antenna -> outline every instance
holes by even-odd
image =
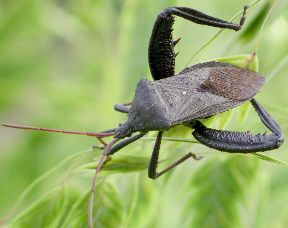
[[[116,135],[115,134],[115,129],[113,129],[103,132],[89,132],[81,131],[69,130],[55,129],[38,127],[26,126],[22,125],[8,124],[5,123],[1,126],[12,128],[27,130],[40,131],[52,132],[68,134],[81,135],[83,135],[95,137],[105,146],[108,145],[101,139],[103,138]]]

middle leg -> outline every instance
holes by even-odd
[[[163,131],[159,131],[157,137],[152,154],[148,170],[148,177],[152,179],[156,179],[168,171],[174,168],[185,161],[186,160],[191,157],[192,157],[196,156],[194,154],[190,152],[175,162],[173,163],[165,169],[159,172],[157,172],[157,168],[159,157],[160,147],[163,134]]]

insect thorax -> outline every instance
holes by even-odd
[[[138,84],[136,90],[132,106],[129,113],[127,122],[123,125],[127,125],[133,132],[138,131],[145,131],[158,130],[162,129],[164,130],[170,128],[170,119],[169,110],[157,88],[153,82],[146,80],[141,80]]]
[[[124,125],[132,132],[141,131],[167,130],[175,125],[188,123],[193,120],[205,118],[228,110],[241,104],[255,95],[263,85],[263,77],[254,72],[233,66],[229,64],[213,62],[201,63],[188,68],[176,75],[168,78],[154,81],[142,80],[138,83],[132,106],[129,112],[128,119]]]

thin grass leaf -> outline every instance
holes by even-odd
[[[279,63],[274,67],[273,68],[267,77],[267,81],[270,81],[271,80],[278,75],[279,75],[280,72],[287,67],[288,61],[288,53],[287,55],[283,57]]]
[[[288,162],[283,161],[272,157],[264,154],[256,153],[251,153],[255,156],[260,159],[270,162],[281,165],[286,166],[288,166]]]
[[[165,141],[176,142],[180,142],[195,143],[199,143],[198,141],[194,140],[190,139],[192,140],[181,138],[171,137],[167,138],[169,137],[163,137],[162,140]],[[157,139],[155,138],[142,138],[141,140],[145,141],[146,140],[150,141],[154,141]]]
[[[62,187],[57,187],[46,194],[40,198],[24,211],[12,220],[10,224],[11,227],[39,227],[60,226],[62,218],[60,217],[65,215],[65,211],[69,209],[71,204],[77,197],[73,193],[74,191],[69,190],[69,196],[64,192]],[[67,197],[71,197],[70,201],[70,205],[67,205]],[[63,209],[65,210],[63,213]]]
[[[263,23],[263,21],[265,21],[267,15],[270,9],[272,4],[271,1],[266,1],[262,6],[261,11],[260,9],[258,13],[253,19],[253,21],[249,21],[251,22],[246,26],[244,31],[239,38],[241,40],[245,42],[251,42],[258,35]]]
[[[24,202],[28,195],[36,189],[39,184],[40,186],[42,182],[46,182],[52,175],[59,172],[59,170],[66,166],[73,160],[91,151],[92,150],[85,150],[74,154],[68,157],[62,161],[57,165],[32,182],[22,193],[17,200],[11,211],[9,211],[5,217],[5,220],[10,220],[13,214],[15,214],[19,209],[20,205]]]
[[[36,202],[34,203],[18,216],[10,223],[11,227],[80,227],[88,223],[88,215],[87,211],[90,192],[76,192],[72,185],[68,188],[60,186],[58,187],[42,197]],[[123,217],[123,210],[119,195],[111,184],[99,182],[97,188],[95,200],[95,209],[94,207],[95,218],[94,223],[96,227],[114,227],[118,224],[121,224]],[[109,214],[109,217],[105,216]]]
[[[119,194],[111,183],[101,181],[97,183],[95,195],[94,204],[94,227],[117,227],[121,226],[123,219],[123,208],[122,201],[119,196]],[[69,208],[69,212],[63,220],[61,227],[88,227],[88,209],[88,203],[91,191],[86,191],[79,195],[78,200],[73,202],[73,205]]]
[[[224,30],[225,29],[220,29],[220,31],[216,32],[210,39],[195,52],[188,61],[186,65],[186,67],[192,64],[192,60],[198,55],[202,52],[209,47],[209,45],[213,43]],[[240,11],[232,17],[229,21],[233,21],[243,13],[243,10]],[[259,3],[259,2],[263,0],[256,0],[249,4],[249,5],[248,9]]]
[[[147,169],[149,161],[149,158],[141,156],[123,155],[119,156],[111,156],[106,162],[101,170],[102,171],[107,171],[117,173],[125,173],[130,172],[141,171]],[[97,162],[94,162],[86,164],[78,168],[76,172],[78,171],[81,172],[89,171],[93,170],[93,173],[98,164],[98,160]]]
[[[257,175],[259,163],[254,159],[247,160],[247,158],[238,156],[233,156],[227,159],[221,160],[216,158],[209,161],[196,172],[191,179],[188,186],[186,187],[192,190],[188,199],[187,206],[195,209],[193,214],[189,209],[190,214],[185,213],[185,220],[187,221],[186,225],[192,227],[245,227],[241,216],[241,211],[237,204],[244,201]]]

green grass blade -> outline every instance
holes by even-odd
[[[266,155],[262,153],[261,154],[259,153],[252,153],[254,156],[260,159],[270,162],[274,163],[279,165],[288,166],[288,163],[279,159],[274,158],[270,156]]]

